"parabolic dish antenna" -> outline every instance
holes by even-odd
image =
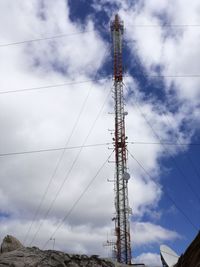
[[[130,178],[130,174],[126,172],[124,172],[123,177],[124,180],[128,181]]]
[[[163,263],[164,264],[166,264],[163,266],[169,267],[173,267],[178,261],[179,257],[176,252],[175,252],[169,247],[165,245],[161,245],[160,248],[161,259]]]

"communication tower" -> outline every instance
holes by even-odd
[[[127,148],[125,129],[125,117],[127,114],[124,109],[123,82],[123,68],[122,45],[122,40],[124,28],[123,23],[120,19],[118,15],[115,15],[115,19],[111,23],[111,28],[113,51],[113,66],[114,72],[113,76],[114,84],[115,117],[115,137],[113,138],[114,142],[115,152],[115,201],[116,217],[114,218],[115,222],[116,246],[116,260],[121,263],[127,264],[131,264],[131,253],[130,230],[130,226],[129,219],[130,211],[128,197],[128,181],[130,177],[127,171]]]

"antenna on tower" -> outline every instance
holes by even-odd
[[[114,72],[113,74],[114,92],[115,109],[114,107],[115,117],[115,130],[114,135],[115,159],[115,180],[114,184],[115,192],[115,208],[116,212],[115,223],[115,229],[116,241],[115,245],[116,251],[116,260],[120,263],[131,264],[131,252],[130,229],[130,224],[129,220],[130,210],[128,198],[128,180],[130,179],[130,175],[127,171],[127,147],[125,129],[125,117],[128,113],[124,109],[123,86],[123,75],[122,40],[124,29],[123,23],[117,13],[115,17],[114,21],[111,22],[111,28],[113,51],[113,68]]]

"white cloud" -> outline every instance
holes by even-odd
[[[130,42],[130,47],[133,53],[137,52],[142,62],[150,73],[152,73],[152,66],[156,64],[163,66],[163,75],[197,75],[200,67],[198,59],[199,57],[199,32],[198,27],[176,27],[172,28],[162,27],[164,16],[168,19],[167,24],[182,25],[198,25],[200,21],[199,20],[198,11],[200,7],[199,1],[193,1],[189,8],[186,1],[177,1],[174,3],[167,1],[145,1],[143,6],[138,12],[135,8],[127,10],[125,9],[120,11],[121,15],[125,21],[127,35],[126,35],[129,40],[135,40],[137,46],[133,46]],[[190,77],[182,78],[168,78],[165,79],[167,91],[171,88],[172,82],[175,86],[174,90],[177,94],[179,101],[186,100],[190,101],[194,107],[198,103],[199,95],[199,79]],[[157,25],[157,27],[134,27],[134,25]]]
[[[75,226],[64,224],[59,230],[54,237],[55,239],[55,250],[63,250],[69,253],[92,254],[98,254],[105,255],[106,251],[103,247],[103,244],[106,240],[106,233],[111,230],[107,227],[92,227],[89,225],[81,225]],[[26,244],[31,246],[35,245],[45,249],[53,247],[53,242],[45,237],[50,236],[54,231],[57,225],[57,221],[52,220],[50,221],[43,221],[43,227],[36,241],[32,244],[30,243],[33,236],[31,236],[30,241]],[[1,227],[1,235],[2,239],[7,233],[9,233],[15,236],[20,240],[23,241],[24,237],[24,231],[29,227],[29,223],[16,220],[11,221],[4,221],[0,223]],[[39,220],[38,224],[42,222]]]
[[[159,244],[167,240],[174,240],[181,237],[177,234],[177,232],[170,230],[164,228],[158,225],[152,223],[146,222],[137,222],[132,226],[132,230],[134,234],[134,243],[136,246],[154,244],[152,243],[157,243]]]
[[[138,256],[134,259],[134,263],[143,263],[147,265],[149,267],[156,267],[154,266],[158,267],[161,267],[162,265],[160,257],[161,256],[155,253],[142,253],[142,254]]]

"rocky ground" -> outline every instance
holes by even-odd
[[[11,236],[6,236],[3,241],[1,247],[0,262],[0,266],[21,267],[39,267],[43,266],[43,267],[47,266],[58,267],[90,267],[114,267],[115,265],[110,261],[105,259],[101,259],[96,255],[91,256],[83,255],[77,255],[67,254],[63,252],[58,251],[50,250],[43,251],[36,247],[29,248],[23,247],[21,243],[15,238]]]
[[[5,252],[0,255],[0,266],[21,267],[29,266],[32,267],[48,266],[57,267],[80,267],[78,266],[85,267],[114,267],[113,263],[103,259],[101,259],[94,255],[90,257],[85,255],[75,255],[67,254],[62,252],[49,250],[43,251],[35,247],[31,248],[22,248],[9,252]]]

